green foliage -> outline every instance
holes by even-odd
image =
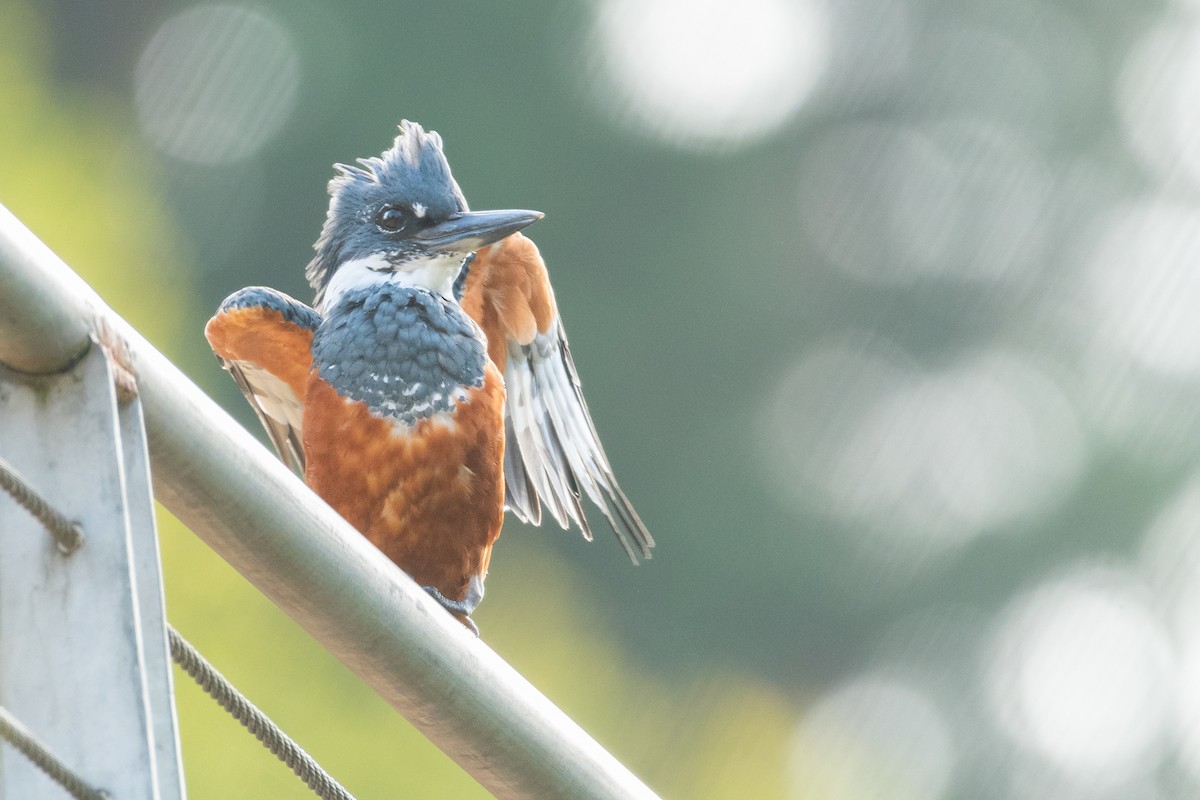
[[[161,186],[155,181],[155,161],[140,154],[136,134],[126,129],[116,100],[89,90],[54,87],[45,58],[54,46],[38,16],[28,6],[10,1],[0,6],[0,174],[0,201],[91,284],[104,299],[156,344],[166,349],[188,333],[177,328],[193,269],[173,219],[165,212]]]

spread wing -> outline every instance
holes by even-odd
[[[264,287],[250,287],[236,292],[225,300],[205,328],[206,337],[223,367],[229,371],[259,418],[282,460],[303,476],[302,417],[305,386],[312,362],[311,347],[313,334],[321,318],[313,309],[280,292]]]
[[[542,505],[564,530],[574,522],[589,541],[593,537],[582,502],[584,495],[602,512],[630,559],[651,558],[652,538],[618,484],[598,436],[586,404],[542,258],[533,242],[519,233],[480,251],[465,276],[462,307],[480,324],[488,338],[489,355],[504,373],[507,391],[505,456],[506,502],[521,520],[540,525]]]

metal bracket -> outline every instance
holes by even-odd
[[[94,346],[65,373],[35,377],[0,369],[0,453],[62,513],[81,525],[87,538],[83,547],[66,557],[39,523],[6,495],[0,493],[0,703],[40,737],[68,765],[91,784],[122,800],[181,800],[185,797],[147,449],[140,401],[135,396],[118,399],[113,369],[102,347]],[[0,747],[0,800],[55,795],[49,778],[15,752]]]

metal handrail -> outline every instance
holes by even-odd
[[[127,344],[144,408],[156,496],[186,525],[494,795],[501,798],[654,798],[653,792],[489,648],[449,616],[411,580],[321,500],[104,302],[8,210],[0,205],[0,363],[24,372],[51,373],[73,364],[95,336],[114,336]]]

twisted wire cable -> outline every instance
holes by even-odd
[[[168,629],[171,652],[174,661],[196,681],[201,687],[244,726],[271,752],[284,763],[315,793],[326,800],[354,800],[353,796],[345,789],[293,740],[245,697],[190,644],[172,626]]]
[[[111,796],[105,791],[94,788],[52,754],[47,746],[42,742],[6,709],[0,705],[0,735],[45,773],[78,800],[111,800]]]
[[[10,463],[0,457],[0,486],[43,525],[53,536],[58,547],[65,554],[71,554],[83,544],[84,535],[81,527],[67,518],[48,503],[20,474]]]

